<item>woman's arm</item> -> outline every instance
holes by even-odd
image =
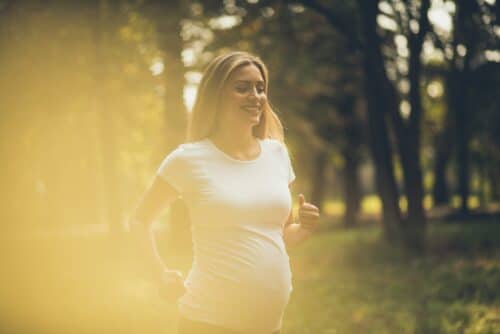
[[[151,278],[156,281],[161,281],[164,272],[169,270],[163,261],[157,249],[155,237],[151,230],[152,223],[166,207],[174,201],[178,196],[177,191],[170,185],[160,177],[156,176],[150,186],[145,192],[139,201],[136,208],[129,219],[129,224],[135,244],[138,245],[141,254],[141,258],[145,260],[146,266]]]

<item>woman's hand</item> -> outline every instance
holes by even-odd
[[[299,217],[299,221],[301,228],[312,232],[316,230],[318,226],[319,218],[320,215],[319,210],[316,206],[310,203],[306,202],[303,194],[299,194],[299,208],[298,213]]]
[[[178,297],[179,298],[185,293],[186,289],[184,285],[184,280],[183,276],[181,272],[177,270],[164,270],[161,276],[159,290],[159,295],[164,299],[171,302],[177,301]]]

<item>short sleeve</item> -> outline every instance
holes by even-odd
[[[282,144],[283,151],[284,157],[284,161],[286,168],[288,172],[288,184],[290,184],[295,180],[296,176],[294,171],[289,153],[287,148],[285,144]]]
[[[185,153],[185,149],[181,147],[178,147],[164,158],[157,171],[156,174],[177,190],[177,192],[181,193],[185,192],[188,185],[188,179],[187,181],[189,164]]]

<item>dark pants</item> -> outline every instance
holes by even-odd
[[[178,334],[241,334],[232,330],[202,322],[193,321],[185,318],[180,316],[178,323]],[[280,334],[279,330],[272,333],[254,333],[257,334]]]

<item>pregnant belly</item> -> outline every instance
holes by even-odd
[[[291,274],[288,255],[282,250],[271,244],[249,249],[239,249],[231,251],[223,247],[214,248],[210,251],[205,251],[202,256],[196,257],[188,279],[190,292],[214,300],[233,300],[246,301],[253,304],[266,303],[272,303],[277,307],[286,305],[291,291]]]
[[[225,243],[219,244],[215,247],[199,248],[195,249],[195,256],[192,268],[186,281],[187,292],[181,299],[179,304],[181,313],[189,318],[215,323],[247,333],[269,333],[279,328],[284,311],[288,303],[292,286],[289,259],[284,248],[274,243],[262,243],[250,245],[239,240],[237,246]]]
[[[280,328],[282,318],[290,297],[291,287],[289,270],[283,271],[274,270],[265,272],[235,272],[215,275],[200,271],[193,266],[187,281],[187,292],[180,301],[180,313],[190,318],[217,324],[244,333],[270,333]]]

